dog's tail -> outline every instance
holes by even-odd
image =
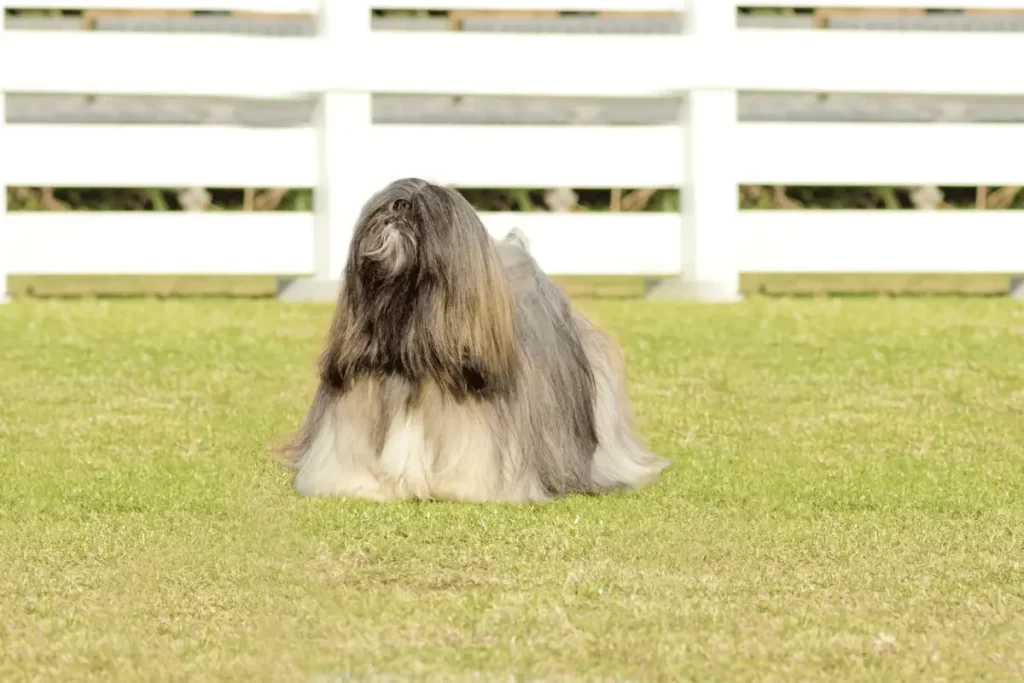
[[[596,391],[594,408],[597,427],[598,444],[591,466],[591,484],[597,492],[638,489],[654,481],[671,464],[668,460],[649,451],[634,429],[627,388],[624,360],[618,347],[606,333],[598,329],[582,314],[577,312],[574,317],[580,330],[586,354],[593,368]]]
[[[530,246],[529,241],[525,233],[518,227],[513,227],[506,235],[504,239],[505,242],[517,246],[527,253],[530,253]]]

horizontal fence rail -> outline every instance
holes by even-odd
[[[722,36],[531,34],[377,31],[338,45],[305,37],[273,37],[215,34],[163,34],[22,30],[5,32],[0,48],[0,63],[19,65],[3,71],[0,83],[7,92],[135,94],[281,98],[311,96],[324,92],[548,96],[594,96],[627,98],[680,95],[695,89],[856,93],[998,95],[1024,95],[1024,70],[992,66],[1024,63],[1024,35],[1011,33],[769,29],[747,28]],[[467,68],[467,55],[472,55],[472,68]]]
[[[317,13],[321,6],[320,0],[14,0],[3,3],[8,8],[27,10],[35,9],[49,10],[56,9],[79,10],[129,10],[226,12],[230,11],[273,14],[302,13]],[[520,0],[503,0],[512,4]]]
[[[5,186],[107,187],[314,188],[313,212],[0,213],[0,298],[8,274],[273,274],[332,280],[340,275],[355,217],[368,194],[396,177],[419,176],[460,188],[679,188],[680,213],[512,212],[482,213],[483,222],[496,237],[520,226],[543,267],[553,274],[680,275],[711,298],[729,299],[738,289],[739,272],[1024,272],[1024,223],[1015,211],[738,211],[738,185],[1024,185],[1024,123],[739,122],[737,91],[997,96],[1024,95],[1024,45],[1021,33],[737,28],[735,7],[908,7],[1024,10],[1024,0],[788,3],[722,0],[302,0],[105,0],[101,2],[23,0],[6,4],[17,9],[187,10],[316,15],[321,31],[310,36],[0,29],[0,92],[21,94],[138,95],[316,101],[315,122],[296,126],[8,123],[0,115],[0,178]],[[373,124],[370,94],[641,98],[684,97],[677,125]],[[684,12],[681,34],[585,34],[371,30],[370,9],[502,11]]]
[[[958,10],[1021,10],[1024,6],[1020,0],[743,0],[737,3],[742,7],[755,8],[775,8],[779,7],[796,8],[882,9],[891,9],[896,8],[909,9]],[[515,3],[520,0],[504,0]]]

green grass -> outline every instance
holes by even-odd
[[[273,300],[21,301],[0,309],[0,680],[306,680],[348,673],[361,680],[516,680],[1019,680],[1024,674],[1024,306],[1005,299],[755,300],[733,306],[691,306],[636,301],[580,300],[580,305],[620,339],[627,355],[639,430],[673,465],[658,484],[636,495],[568,499],[543,507],[506,507],[301,500],[290,491],[288,475],[265,457],[266,445],[298,424],[312,387],[312,366],[331,311],[326,305],[284,305]]]

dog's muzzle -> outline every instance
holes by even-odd
[[[384,225],[375,239],[371,240],[362,254],[365,258],[374,262],[381,270],[393,276],[403,271],[412,262],[414,245],[410,236],[400,227],[395,223],[389,223]]]

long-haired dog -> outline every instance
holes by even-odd
[[[647,451],[632,428],[621,357],[609,339],[571,306],[569,300],[541,271],[518,230],[501,241],[493,240],[468,202],[456,191],[418,179],[401,179],[390,184],[367,201],[355,229],[327,345],[319,365],[319,384],[303,425],[281,451],[281,461],[295,468],[294,487],[300,494],[352,496],[381,501],[401,499],[441,499],[477,502],[540,502],[572,492],[592,494],[637,488],[655,479],[669,462]]]

